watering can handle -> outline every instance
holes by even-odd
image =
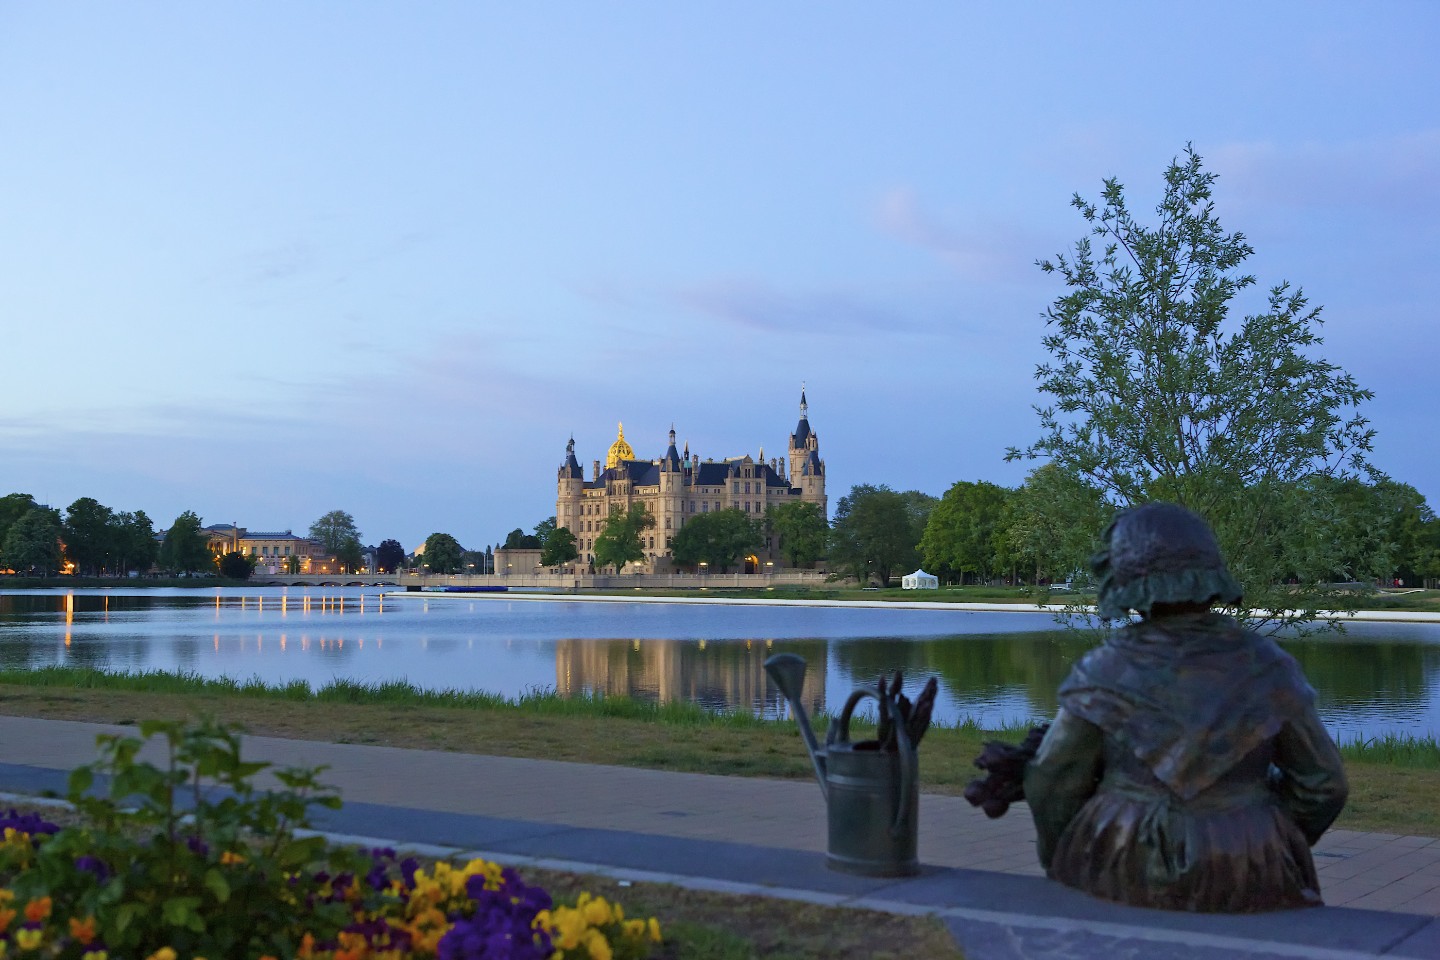
[[[899,836],[904,830],[904,823],[909,804],[912,784],[916,777],[916,757],[903,722],[897,718],[893,724],[897,741],[901,774],[899,802],[891,829],[892,836]],[[877,691],[861,688],[853,691],[836,720],[829,726],[826,743],[827,747],[836,742],[849,742],[849,726],[852,713],[861,700],[866,696],[880,700]]]

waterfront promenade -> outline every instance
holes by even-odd
[[[941,916],[971,960],[1046,960],[1101,956],[1204,960],[1294,957],[1340,960],[1377,957],[1440,958],[1440,840],[1332,830],[1315,850],[1327,908],[1250,916],[1205,916],[1132,909],[1096,901],[1043,879],[1033,857],[1033,831],[1023,806],[992,822],[959,798],[925,795],[920,814],[921,876],[899,880],[862,878],[831,872],[824,867],[825,821],[820,793],[814,782],[766,780],[257,737],[246,740],[246,757],[286,765],[328,765],[324,779],[341,789],[345,809],[316,818],[335,837],[363,844],[416,845],[425,852],[491,859],[722,891]],[[93,758],[95,735],[104,732],[133,733],[133,728],[0,716],[0,789],[16,793],[63,792],[66,771]]]
[[[700,593],[692,595],[658,595],[637,591],[633,594],[583,594],[545,591],[467,592],[386,592],[385,599],[400,599],[533,602],[621,603],[853,608],[949,611],[960,613],[1019,613],[1056,615],[1073,609],[1064,603],[925,601],[921,591],[911,592],[915,599],[891,600],[741,597]],[[1346,613],[1319,613],[1321,619],[1333,619],[1342,623],[1353,621],[1411,623],[1440,623],[1440,612],[1419,611],[1360,610]]]

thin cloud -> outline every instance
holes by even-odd
[[[924,208],[910,187],[897,187],[883,193],[874,206],[873,219],[881,231],[911,245],[927,251],[969,280],[987,282],[998,278],[1012,280],[1032,274],[1037,244],[1023,238],[1006,228],[973,226],[963,229],[950,226],[934,213]]]
[[[892,333],[916,332],[918,325],[910,319],[858,296],[835,291],[807,294],[786,293],[753,281],[727,280],[687,288],[677,292],[676,299],[688,309],[733,325],[767,333],[834,334],[877,331]]]
[[[1419,210],[1440,205],[1440,130],[1425,130],[1389,137],[1331,143],[1309,142],[1291,145],[1272,141],[1241,142],[1222,146],[1206,154],[1206,161],[1222,178],[1223,189],[1250,203],[1313,209],[1359,208],[1387,214],[1402,213],[1415,218]]]

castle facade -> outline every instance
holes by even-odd
[[[758,521],[769,507],[791,502],[816,502],[828,518],[824,462],[818,451],[818,437],[808,424],[808,405],[802,389],[799,421],[789,440],[787,457],[765,460],[763,447],[756,458],[747,454],[717,461],[692,454],[687,441],[683,451],[677,450],[675,429],[669,430],[669,445],[662,458],[638,460],[623,434],[623,424],[603,463],[594,459],[591,478],[587,481],[575,454],[574,437],[567,444],[566,459],[558,472],[556,526],[567,528],[575,536],[582,566],[593,564],[593,545],[612,509],[626,510],[640,502],[656,523],[642,534],[646,551],[645,572],[670,572],[673,568],[671,547],[675,533],[693,516],[726,509],[739,509]],[[743,572],[770,572],[783,566],[777,536],[769,535],[760,550],[743,560]]]

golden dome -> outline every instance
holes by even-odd
[[[633,450],[625,439],[623,432],[623,422],[618,427],[618,438],[610,447],[607,455],[606,464],[607,469],[617,466],[622,461],[635,459],[635,455]]]

